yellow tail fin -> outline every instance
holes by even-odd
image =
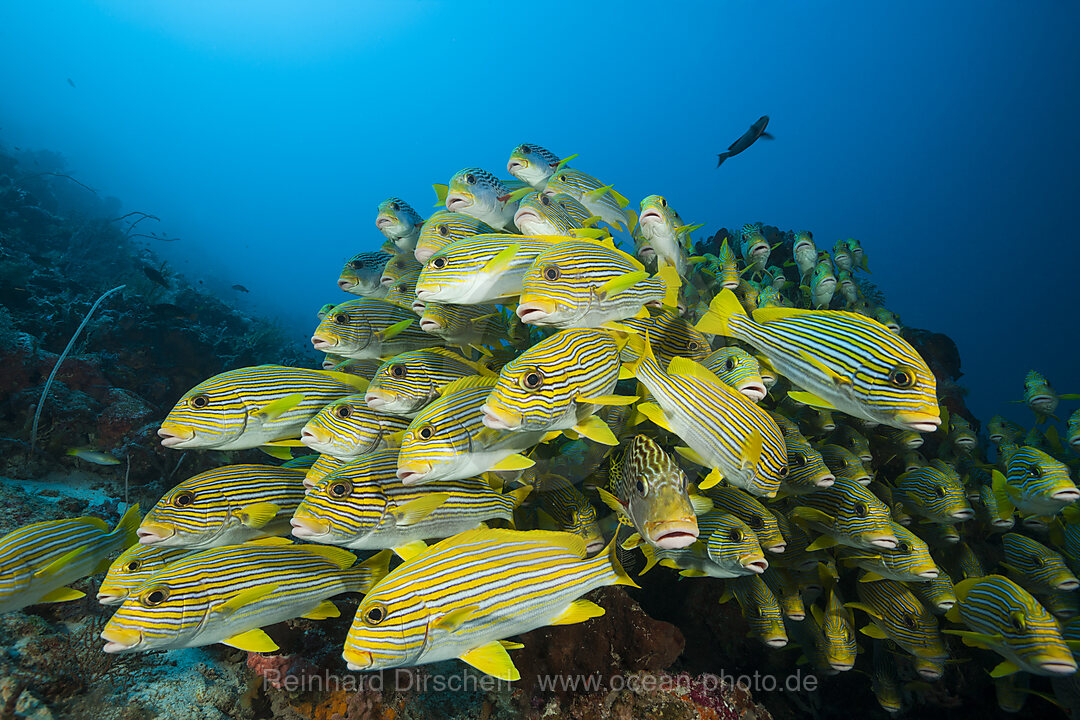
[[[135,504],[130,507],[124,514],[113,531],[118,535],[122,535],[124,539],[124,547],[126,548],[138,541],[138,537],[136,532],[141,522],[141,515],[139,505]]]
[[[737,337],[730,328],[730,318],[737,316],[747,319],[746,312],[736,296],[730,289],[724,289],[715,296],[710,305],[709,311],[701,319],[695,327],[699,332],[730,337]]]

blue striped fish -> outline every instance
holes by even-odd
[[[950,524],[967,521],[974,517],[974,512],[966,496],[964,488],[959,479],[934,467],[915,468],[902,474],[896,480],[894,498],[904,503],[905,509],[913,514],[933,522]]]
[[[863,463],[856,455],[846,448],[838,445],[824,444],[818,448],[823,460],[836,477],[842,477],[853,481],[865,486],[869,485],[873,479],[872,475],[867,471]]]
[[[645,543],[638,546],[646,557],[646,564],[640,575],[644,574],[657,564],[678,570],[682,577],[712,577],[724,579],[765,573],[770,567],[756,534],[746,523],[736,516],[721,510],[714,510],[698,516],[697,523],[699,534],[697,540],[688,546],[679,548],[664,548]]]
[[[527,350],[502,368],[497,382],[483,405],[483,424],[490,429],[513,432],[532,431],[548,432],[570,430],[607,445],[617,445],[615,437],[595,412],[605,405],[624,405],[634,403],[638,398],[613,395],[620,371],[620,351],[624,343],[609,331],[581,329],[561,331]]]
[[[916,583],[909,586],[916,596],[933,612],[938,615],[943,615],[956,604],[956,598],[954,585],[949,575],[938,567],[938,577],[928,581]]]
[[[632,231],[637,223],[637,217],[632,210],[626,209],[629,202],[609,185],[605,185],[595,178],[579,171],[564,168],[556,172],[548,179],[544,192],[550,194],[564,193],[577,200],[593,214],[615,229],[622,230],[624,224],[627,230]]]
[[[719,270],[717,274],[716,279],[718,286],[723,289],[728,289],[733,291],[739,287],[741,277],[734,251],[731,248],[726,237],[722,243],[717,256],[717,262]]]
[[[892,521],[891,529],[898,542],[894,548],[878,547],[871,551],[840,546],[836,548],[836,557],[838,561],[865,570],[859,582],[871,582],[884,579],[915,583],[928,583],[940,577],[940,571],[933,559],[926,543],[902,525]]]
[[[619,565],[613,542],[605,552],[587,560],[583,538],[566,533],[480,529],[458,534],[405,561],[374,587],[361,602],[345,643],[343,655],[352,671],[416,665],[457,658],[490,675],[509,681],[521,678],[506,650],[520,645],[503,641],[507,637],[548,625],[571,624],[602,615],[604,609],[580,597],[594,588],[616,584],[636,586]]]
[[[743,349],[736,347],[720,347],[700,362],[722,381],[745,395],[753,402],[760,402],[768,393],[760,372],[760,366],[757,360]]]
[[[498,346],[500,342],[508,338],[508,319],[495,305],[451,305],[426,302],[420,321],[420,327],[423,331],[441,338],[444,344],[466,350],[472,348],[485,352],[483,346]]]
[[[741,394],[722,382],[705,367],[687,358],[675,357],[665,373],[657,363],[647,333],[638,360],[626,366],[651,392],[657,403],[642,403],[637,408],[656,424],[678,435],[689,447],[689,451],[679,451],[695,462],[713,469],[701,488],[711,487],[722,478],[754,494],[768,496],[774,495],[787,471],[786,447],[781,433],[769,415]]]
[[[873,462],[873,456],[871,452],[870,443],[866,436],[850,425],[842,424],[837,426],[829,440],[830,443],[844,447],[852,453],[866,466]]]
[[[441,397],[424,408],[411,422],[403,437],[398,462],[398,476],[406,485],[474,477],[487,471],[522,469],[535,463],[519,454],[539,443],[544,438],[545,432],[524,431],[514,432],[494,430],[483,425],[483,405],[499,378],[474,376],[455,381],[446,386]]]
[[[736,487],[719,485],[703,491],[706,497],[713,501],[714,509],[732,514],[739,518],[753,530],[762,548],[772,553],[784,553],[787,542],[780,529],[776,515],[750,494]]]
[[[381,282],[384,267],[391,260],[391,256],[380,252],[363,252],[355,255],[346,263],[339,276],[337,283],[340,289],[351,294],[367,297],[380,298],[385,296],[387,289]]]
[[[827,254],[823,258],[818,260],[810,274],[803,279],[804,283],[800,288],[813,307],[817,309],[827,309],[837,289],[838,281],[833,272],[832,263]]]
[[[452,242],[481,234],[498,233],[497,229],[469,215],[462,213],[440,210],[431,215],[424,223],[413,255],[419,263],[426,264],[431,256]]]
[[[1007,472],[1004,476],[997,471],[993,471],[993,488],[1006,491],[1013,505],[1023,513],[1034,515],[1052,515],[1080,499],[1080,491],[1070,478],[1067,466],[1037,448],[1025,445],[1010,453],[1006,462]]]
[[[1030,591],[1042,594],[1057,591],[1069,592],[1080,588],[1080,581],[1067,566],[1062,556],[1036,540],[1017,533],[1007,533],[1002,536],[1003,561],[999,564],[1016,577],[1019,583]]]
[[[422,272],[416,287],[417,297],[426,302],[438,302],[452,304],[475,304],[497,302],[506,303],[521,294],[523,278],[538,254],[567,239],[559,236],[526,236],[507,234],[486,234],[471,237],[450,243],[430,257]]]
[[[195,551],[185,548],[170,548],[136,543],[125,550],[113,561],[99,587],[97,598],[98,602],[104,605],[117,605],[127,598],[130,593],[143,585],[147,579],[169,564]]]
[[[632,317],[646,318],[649,307],[677,307],[680,282],[674,266],[663,264],[655,276],[650,277],[638,260],[615,247],[611,241],[603,242],[570,238],[537,255],[522,280],[522,289],[516,313],[523,322],[560,328],[598,327],[606,323]]]
[[[255,538],[288,534],[290,518],[304,496],[304,470],[261,465],[242,464],[222,467],[192,476],[174,487],[147,514],[138,529],[139,542],[146,545],[203,549],[244,542]]]
[[[381,284],[388,288],[402,284],[415,285],[422,269],[422,264],[416,261],[411,252],[409,254],[393,256],[385,265],[380,280]]]
[[[649,318],[626,318],[618,324],[635,331],[642,335],[648,334],[654,354],[661,366],[667,366],[675,356],[684,357],[703,363],[709,355],[710,349],[708,337],[693,328],[691,324],[675,310],[664,308],[658,312],[650,313]],[[626,346],[623,351],[623,360],[630,363],[637,358],[632,346]]]
[[[416,297],[415,282],[403,282],[389,286],[386,295],[383,299],[390,304],[410,311],[417,316],[422,316],[426,307],[426,303]]]
[[[746,266],[746,271],[753,273],[763,272],[767,264],[772,249],[762,232],[760,223],[744,224],[742,230],[740,248],[742,257]]]
[[[824,660],[833,671],[842,672],[850,670],[854,667],[858,650],[854,629],[854,619],[850,609],[844,606],[837,588],[834,583],[829,589],[825,609],[813,604],[811,612],[814,620],[821,629],[821,638],[819,649]]]
[[[755,311],[753,321],[746,316],[734,295],[725,290],[713,300],[709,313],[697,326],[700,331],[733,337],[748,343],[766,355],[775,368],[793,382],[810,392],[796,395],[797,399],[840,410],[856,417],[903,429],[931,432],[940,424],[935,378],[925,362],[909,344],[890,333],[878,323],[854,313],[773,308]]]
[[[890,513],[884,503],[860,484],[844,477],[837,477],[832,486],[798,497],[800,505],[789,512],[789,518],[825,534],[826,539],[818,538],[810,549],[830,547],[836,543],[851,547],[871,549],[879,548],[890,549],[897,547],[898,541],[893,531]]]
[[[749,628],[749,635],[757,638],[769,648],[781,648],[787,646],[788,638],[779,604],[775,596],[765,583],[760,575],[755,574],[731,579],[726,582],[725,591],[720,600],[721,604],[733,596],[737,601],[743,616]]]
[[[492,375],[491,371],[477,363],[466,359],[450,350],[439,348],[431,348],[398,355],[385,361],[373,376],[364,397],[368,407],[378,412],[413,418],[421,409],[438,396],[441,389],[454,380],[473,375]]]
[[[83,597],[84,593],[65,586],[90,575],[106,571],[114,558],[135,541],[135,530],[140,516],[137,504],[127,510],[115,528],[111,530],[101,518],[87,517],[40,522],[24,526],[0,538],[0,613],[14,611],[30,605],[74,600]]]
[[[405,201],[396,197],[391,197],[379,203],[375,223],[378,230],[396,247],[399,252],[406,253],[411,257],[417,243],[423,223],[423,219],[415,209]]]
[[[441,339],[424,332],[420,327],[415,312],[389,301],[363,298],[344,302],[339,305],[320,322],[311,339],[314,348],[324,352],[331,352],[351,359],[387,358],[400,353],[443,344]]]
[[[762,578],[773,593],[779,604],[783,617],[798,622],[805,621],[807,614],[806,607],[799,584],[799,578],[792,572],[773,564],[762,574]]]
[[[966,645],[992,650],[1005,659],[991,671],[991,677],[1001,677],[1021,671],[1050,676],[1071,675],[1077,671],[1077,665],[1072,653],[1062,638],[1060,625],[1030,594],[1010,580],[1000,575],[989,575],[984,577],[967,579],[956,585],[957,605],[947,613],[947,618],[954,622],[963,622],[970,630],[945,630],[947,634],[961,635]]]
[[[357,458],[373,451],[397,445],[393,437],[407,428],[410,421],[405,418],[371,409],[367,403],[365,394],[354,394],[330,402],[310,421],[303,428],[300,439],[303,444],[317,453],[330,455],[345,461]]]
[[[1024,392],[1023,401],[1032,411],[1036,417],[1036,424],[1041,424],[1048,418],[1054,418],[1053,414],[1061,399],[1080,399],[1080,394],[1058,394],[1043,375],[1033,370],[1028,372],[1024,384]]]
[[[512,521],[514,508],[530,493],[532,487],[526,486],[505,494],[494,490],[485,482],[474,478],[425,484],[422,488],[405,486],[396,478],[397,452],[383,450],[371,453],[362,459],[324,477],[308,492],[292,517],[293,535],[308,541],[342,546],[353,549],[378,549],[400,547],[421,540],[447,537],[479,526],[482,522],[493,519]]]
[[[1080,410],[1076,410],[1069,418],[1067,424],[1067,432],[1066,439],[1068,444],[1076,453],[1080,454]]]
[[[519,202],[517,211],[514,217],[514,223],[524,235],[579,237],[602,237],[608,234],[606,230],[600,230],[590,227],[596,220],[589,210],[571,196],[561,193],[552,195],[537,191],[526,194]]]
[[[932,681],[939,678],[948,652],[935,617],[903,583],[891,580],[882,580],[875,582],[857,583],[858,602],[849,602],[845,606],[861,609],[869,615],[870,624],[862,629],[863,633],[875,639],[890,639],[917,660],[931,661],[927,663],[916,663],[916,670],[924,679]]]
[[[530,143],[523,143],[514,148],[510,156],[507,166],[507,172],[519,180],[539,190],[543,190],[546,186],[548,180],[556,170],[564,166],[565,162],[552,152],[540,146]]]
[[[510,192],[524,184],[509,183],[480,168],[470,167],[457,172],[450,180],[445,197],[446,210],[467,214],[493,227],[503,230],[514,231],[513,219],[517,203],[508,199]]]
[[[245,449],[298,437],[303,426],[331,401],[366,388],[367,380],[351,374],[273,365],[261,365],[224,372],[200,383],[183,395],[170,412],[158,431],[163,446],[178,449],[205,449],[226,450]]]
[[[901,335],[902,327],[900,323],[899,317],[892,312],[885,308],[877,307],[871,310],[870,317],[883,325],[891,332],[896,335]]]
[[[322,363],[322,369],[341,372],[356,375],[369,381],[382,364],[382,360],[374,358],[359,360],[354,360],[331,354],[325,354]]]
[[[344,461],[329,455],[321,454],[317,458],[306,470],[304,480],[304,484],[305,488],[310,489],[320,480],[328,474],[348,464]]]
[[[107,654],[203,646],[218,642],[251,652],[272,652],[279,647],[259,628],[293,618],[325,619],[340,616],[340,611],[328,598],[347,592],[364,593],[387,572],[388,550],[354,567],[356,556],[342,548],[312,545],[295,545],[281,537],[277,543],[246,543],[197,552],[164,567],[126,599],[101,632]]]

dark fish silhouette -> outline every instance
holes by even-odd
[[[73,82],[71,78],[67,78],[67,82],[72,88],[76,88],[76,86],[74,82]]]
[[[143,266],[142,269],[145,275],[153,282],[165,288],[169,288],[170,286],[166,277],[160,271],[148,266]]]
[[[232,289],[239,292],[247,293],[251,292],[247,288],[242,285],[237,284],[232,286],[231,290]]]
[[[744,151],[760,138],[769,139],[774,139],[773,136],[764,131],[769,121],[769,116],[762,116],[738,139],[730,146],[726,152],[718,154],[718,168],[727,159]]]

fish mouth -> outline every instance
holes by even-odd
[[[513,175],[516,168],[520,168],[524,169],[528,166],[527,162],[519,161],[521,160],[511,159],[507,165],[507,172]]]
[[[417,261],[425,266],[427,262],[434,253],[434,249],[422,248],[418,246],[414,250],[414,256]]]
[[[637,252],[639,259],[646,260],[654,258],[656,254],[655,250],[650,246],[641,247]]]
[[[489,400],[482,407],[483,416],[482,421],[486,427],[494,430],[513,431],[519,429],[522,424],[522,419],[520,415],[516,415]]]
[[[1073,579],[1075,580],[1066,580],[1058,584],[1055,589],[1061,591],[1071,591],[1077,589],[1080,585],[1080,581]]]
[[[162,438],[161,445],[165,447],[176,447],[184,443],[194,439],[195,435],[194,431],[188,428],[174,425],[162,425],[157,432],[158,436]]]
[[[393,223],[393,218],[383,215],[379,215],[376,220],[375,224],[380,231],[389,226]]]
[[[1036,661],[1034,664],[1045,672],[1054,675],[1066,675],[1074,673],[1078,670],[1075,660],[1070,661],[1054,659],[1050,660]]]
[[[835,476],[828,474],[814,481],[814,485],[819,488],[824,488],[831,487],[835,482]]]
[[[950,610],[955,606],[955,601],[951,600],[941,600],[936,603],[937,608],[943,612]]]
[[[586,555],[593,555],[601,551],[605,547],[605,543],[601,540],[592,540],[587,542],[586,547]]]
[[[662,549],[681,549],[687,547],[695,542],[699,535],[699,531],[696,520],[682,519],[673,521],[651,522],[645,523],[646,532],[652,539],[652,545]]]
[[[380,285],[387,287],[393,286],[394,282],[394,277],[389,275],[382,275],[380,278]]]
[[[786,548],[786,543],[782,542],[778,542],[765,547],[764,549],[770,552],[780,554],[784,552]]]
[[[762,400],[767,395],[767,391],[763,384],[753,383],[749,383],[739,388],[740,392],[753,402],[756,403]]]
[[[107,627],[102,632],[99,637],[106,641],[103,651],[111,654],[124,652],[132,650],[142,643],[142,632],[133,630],[111,629]]]
[[[346,660],[348,669],[355,671],[361,671],[372,667],[374,661],[371,653],[366,651],[359,651],[346,647],[342,655],[342,657]]]
[[[305,429],[302,430],[300,440],[304,445],[314,449],[318,446],[323,446],[327,444],[327,438],[321,433],[314,430]]]
[[[663,217],[661,213],[653,207],[639,214],[638,222],[639,226],[646,224],[647,221],[654,222],[663,222]]]
[[[412,302],[411,308],[414,313],[418,315],[423,315],[426,309],[426,303],[418,299]]]
[[[337,343],[325,338],[318,336],[313,336],[311,339],[314,349],[320,350],[324,350],[335,347]]]
[[[118,605],[122,603],[126,596],[121,594],[101,592],[99,591],[96,597],[99,603],[103,605]]]
[[[552,313],[554,309],[551,303],[535,300],[525,302],[520,302],[514,313],[525,323],[535,324],[549,317]]]
[[[457,193],[451,193],[447,195],[445,203],[446,209],[451,211],[460,212],[474,205],[474,200],[470,197]]]
[[[1074,488],[1066,488],[1050,494],[1052,499],[1058,502],[1071,503],[1080,498],[1080,489]]]
[[[942,673],[941,668],[935,667],[919,667],[916,672],[924,679],[930,681],[936,681],[942,677]]]
[[[1011,528],[1015,526],[1015,520],[1011,517],[1007,518],[997,518],[993,519],[991,523],[993,527],[1000,528]]]
[[[523,220],[531,223],[540,222],[541,219],[539,215],[531,208],[526,207],[518,211],[514,218],[514,223],[520,227],[522,219]]]
[[[763,639],[764,644],[772,648],[784,648],[788,643],[788,639],[785,637],[776,636]]]
[[[940,415],[936,412],[907,412],[898,414],[895,419],[906,428],[922,433],[930,433],[935,431],[941,424],[941,420]]]
[[[768,561],[762,556],[752,556],[744,558],[740,558],[740,565],[745,569],[757,574],[762,574],[768,569],[769,565]]]
[[[420,321],[420,326],[421,330],[427,333],[432,334],[436,333],[442,329],[442,324],[432,318],[422,318]]]
[[[354,280],[344,277],[339,277],[337,284],[340,289],[344,291],[349,292],[357,284]]]
[[[850,671],[854,667],[854,663],[850,662],[842,662],[834,661],[830,663],[830,667],[834,670],[839,672],[843,672]]]
[[[308,516],[302,516],[298,517],[294,516],[290,521],[292,528],[292,535],[304,539],[311,539],[324,536],[329,533],[329,524]]]
[[[145,545],[151,545],[165,540],[172,537],[175,533],[175,529],[171,527],[162,525],[147,523],[143,523],[136,531],[138,542]]]
[[[874,538],[868,541],[870,544],[876,547],[880,547],[886,549],[894,549],[898,546],[898,542],[895,536],[890,535]]]
[[[929,580],[937,579],[940,576],[938,571],[935,567],[934,569],[930,569],[917,573],[918,577]]]
[[[420,484],[431,472],[431,468],[430,464],[414,463],[416,464],[399,464],[396,475],[401,482],[405,485],[411,485]]]
[[[370,391],[365,394],[365,401],[369,408],[374,410],[378,410],[387,406],[389,403],[388,399],[378,393]]]
[[[951,514],[951,518],[961,521],[971,520],[974,516],[974,512],[971,508],[964,509],[958,510]]]
[[[424,289],[417,287],[415,291],[417,296],[418,300],[423,301],[427,301],[433,299],[437,291],[432,290]]]

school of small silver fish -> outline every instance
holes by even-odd
[[[257,653],[279,649],[261,628],[291,618],[338,618],[337,594],[364,594],[341,649],[348,668],[359,672],[457,659],[500,679],[517,680],[514,636],[540,627],[588,621],[605,610],[583,596],[602,585],[636,585],[632,571],[723,579],[752,636],[771,649],[798,646],[797,661],[826,676],[860,668],[883,709],[898,713],[956,662],[971,659],[990,670],[1002,708],[1015,712],[1031,694],[1074,708],[1080,694],[1053,695],[1055,684],[1076,672],[1080,637],[1080,492],[1073,478],[1080,461],[1080,409],[1063,422],[1056,413],[1063,399],[1038,372],[1028,373],[1022,399],[1035,415],[1030,429],[995,416],[981,441],[974,419],[940,405],[935,374],[907,340],[897,314],[867,301],[857,277],[870,271],[866,252],[856,239],[820,249],[809,231],[781,235],[749,223],[711,254],[694,255],[692,231],[664,196],[650,195],[634,210],[616,189],[536,144],[515,147],[504,178],[473,166],[434,186],[441,208],[427,219],[396,196],[379,203],[375,223],[386,242],[347,260],[336,282],[352,298],[320,309],[311,342],[325,357],[320,370],[264,365],[228,371],[199,383],[181,398],[159,428],[162,445],[180,450],[262,448],[274,462],[226,466],[184,479],[142,518],[134,505],[113,530],[94,517],[35,523],[0,538],[0,609],[81,598],[72,581],[105,572],[97,599],[117,609],[101,634],[107,653],[225,644]],[[70,454],[100,465],[120,462],[105,454],[82,448]]]

